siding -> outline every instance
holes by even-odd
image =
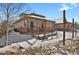
[[[41,28],[43,27],[43,31],[45,29],[50,30],[54,30],[55,28],[55,22],[54,21],[50,21],[45,19],[36,18],[32,17],[27,17],[29,18],[25,17],[25,14],[23,18],[21,18],[22,20],[18,22],[17,21],[14,25],[14,28],[27,27],[30,29],[31,27],[31,22],[35,23],[34,24],[34,28],[32,29]],[[24,19],[26,22],[25,21],[26,25],[25,27],[24,25]],[[23,15],[22,14],[22,16],[23,16]]]

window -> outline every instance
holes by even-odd
[[[44,28],[44,24],[42,23],[41,27]]]
[[[34,22],[31,22],[30,25],[31,28],[34,28]]]

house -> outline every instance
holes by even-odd
[[[21,28],[21,32],[23,28],[23,31],[28,32],[30,31],[35,32],[35,31],[38,32],[38,31],[42,32],[47,31],[45,32],[50,31],[54,31],[55,27],[54,29],[55,25],[55,21],[49,20],[45,18],[45,16],[34,13],[29,14],[23,13],[20,15],[20,19],[15,22],[14,23],[14,27],[15,29],[19,29],[20,30]]]
[[[58,30],[63,30],[63,18],[58,18],[60,19],[54,19],[55,23],[55,29]],[[71,31],[71,27],[72,23],[67,21],[66,19],[66,29],[67,31]]]

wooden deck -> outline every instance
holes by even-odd
[[[32,36],[42,40],[45,39],[46,39],[50,36],[55,35],[53,34],[46,35],[49,33],[54,32],[54,29],[51,29],[50,31],[49,27],[46,28],[18,28],[18,31],[23,34],[30,33],[31,33]],[[42,35],[42,36],[39,35],[43,34]]]

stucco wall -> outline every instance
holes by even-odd
[[[41,29],[43,23],[43,26],[45,29],[52,30],[55,28],[55,22],[53,21],[51,21],[43,19],[36,18],[30,17],[27,18],[29,19],[25,19],[25,20],[27,24],[25,25],[27,25],[26,28],[28,25],[28,28],[32,28],[31,27],[30,23],[33,22],[34,22],[34,28],[39,28],[40,27]],[[21,20],[23,21],[20,21],[14,24],[14,26],[15,28],[24,27],[24,19]]]

